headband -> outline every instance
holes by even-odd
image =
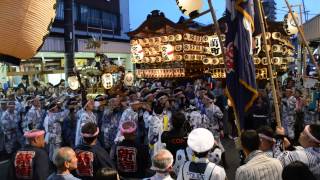
[[[310,131],[310,125],[307,125],[304,130],[304,132],[310,139],[319,144],[320,144],[320,140],[319,140],[312,135]]]
[[[81,133],[82,137],[88,138],[95,137],[99,134],[99,128],[97,128],[96,132],[93,134]]]
[[[29,138],[34,138],[45,134],[45,131],[43,130],[39,130],[37,131],[29,131],[24,133],[24,137]]]
[[[175,94],[173,95],[176,96],[183,94],[183,93],[184,92],[180,91]]]
[[[259,133],[258,136],[263,139],[270,141],[275,142],[275,139],[271,137],[265,135],[261,133]]]
[[[135,123],[133,121],[132,125],[133,123],[133,127],[131,127],[124,129],[122,124],[121,128],[120,126],[120,132],[123,134],[130,134],[136,131],[137,128]]]
[[[159,101],[164,98],[168,96],[167,95],[163,95],[159,97],[158,98]]]
[[[56,105],[52,107],[48,110],[50,111],[58,106]]]
[[[146,99],[147,99],[155,94],[151,93],[147,95],[143,98]]]

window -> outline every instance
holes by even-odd
[[[83,24],[87,24],[87,22],[89,15],[89,11],[87,6],[81,5],[80,8],[80,22]]]
[[[107,12],[103,12],[102,15],[102,24],[104,28],[115,29],[118,27],[118,20],[116,15],[114,14],[109,13]]]
[[[64,20],[64,2],[62,1],[57,1],[56,17],[57,20]]]
[[[112,13],[102,11],[102,10],[91,8],[85,5],[79,5],[77,9],[76,7],[75,14],[78,14],[78,16],[76,20],[82,24],[92,26],[100,27],[108,29],[119,29],[119,23],[118,21],[119,19],[117,15]]]
[[[88,16],[88,21],[90,25],[99,26],[101,26],[101,11],[100,11],[96,9],[89,9],[90,13],[89,18]]]

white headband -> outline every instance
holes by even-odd
[[[261,133],[258,134],[260,138],[270,141],[275,142],[275,139],[271,137],[265,135]]]
[[[320,140],[319,140],[312,135],[310,131],[310,127],[311,126],[307,125],[304,130],[305,134],[312,140],[317,143],[320,144]]]
[[[96,132],[93,134],[81,133],[82,137],[90,138],[93,137],[97,136],[99,133],[99,128],[97,128]]]

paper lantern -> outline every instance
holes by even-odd
[[[176,61],[182,61],[183,60],[183,56],[181,55],[175,55],[175,57],[174,57]]]
[[[182,45],[175,45],[175,51],[182,51]]]
[[[203,64],[208,65],[208,64],[212,64],[212,58],[205,58],[202,60]]]
[[[296,26],[292,16],[289,12],[288,14],[286,14],[284,18],[283,27],[285,31],[288,35],[293,35],[298,33],[298,29],[297,26]],[[298,22],[299,24],[299,21],[298,14],[295,12],[293,12],[294,17]]]
[[[68,77],[68,83],[69,87],[73,90],[77,90],[80,86],[77,76],[72,76]]]
[[[282,55],[287,55],[288,51],[288,48],[284,46],[282,48]]]
[[[260,52],[262,48],[261,45],[262,45],[261,42],[261,35],[257,36],[254,37],[255,42],[254,51],[254,55],[258,55]]]
[[[176,2],[178,6],[182,13],[183,13],[188,16],[193,17],[199,14],[199,10],[202,8],[203,4],[202,0],[176,0]]]
[[[1,44],[0,49],[0,54],[13,57],[20,59],[29,59],[33,57],[37,52],[43,43],[46,36],[49,34],[52,22],[54,21],[56,8],[56,0],[0,0],[0,40]]]
[[[209,40],[209,45],[211,52],[213,56],[218,56],[222,54],[222,51],[221,46],[219,41],[218,36],[211,36],[210,38],[209,36],[208,42]]]
[[[141,45],[140,44],[136,44],[138,45],[131,46],[131,50],[132,58],[134,62],[137,62],[142,60],[144,56],[144,53]]]
[[[258,57],[254,57],[253,60],[255,65],[257,65],[261,63],[261,59]]]
[[[124,84],[127,86],[132,86],[134,82],[134,76],[132,72],[129,72],[125,74],[124,80]]]
[[[181,41],[182,39],[182,35],[180,34],[176,34],[175,37],[175,41]]]
[[[163,42],[167,42],[168,40],[168,36],[161,36],[161,41]]]
[[[113,85],[113,79],[112,74],[108,73],[104,74],[102,76],[102,84],[105,89],[111,89]]]
[[[202,42],[208,42],[209,36],[205,35],[202,37]]]
[[[280,40],[281,38],[281,33],[279,32],[272,32],[272,38],[276,40]]]
[[[274,53],[278,53],[282,52],[282,48],[281,45],[274,44],[273,46],[272,44],[272,50]]]
[[[170,44],[165,44],[167,45],[163,45],[162,48],[162,57],[164,60],[165,61],[172,61],[174,58],[174,47]]]
[[[279,57],[273,57],[272,59],[272,63],[275,65],[280,65],[281,63],[281,58]]]

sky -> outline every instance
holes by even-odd
[[[177,5],[175,0],[129,0],[130,12],[130,30],[134,30],[140,26],[146,19],[147,15],[153,10],[159,10],[163,12],[167,18],[173,21],[173,22],[177,22],[182,14]],[[305,0],[305,5],[306,11],[309,11],[309,19],[310,19],[317,14],[320,14],[320,9],[319,0]],[[281,21],[287,12],[286,4],[284,0],[274,0],[277,4],[276,9],[277,7],[277,21]],[[225,0],[212,0],[212,2],[218,18],[221,17],[225,9]],[[212,23],[210,14],[204,16],[195,20],[201,23],[208,24]],[[302,0],[289,0],[289,3],[292,5],[302,4]],[[203,0],[204,4],[202,11],[208,10],[208,5],[206,0]],[[299,12],[299,7],[294,7],[295,11]]]

